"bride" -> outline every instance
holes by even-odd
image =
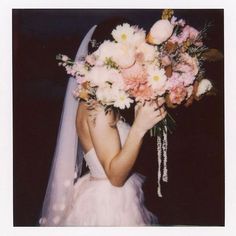
[[[165,117],[166,113],[163,106],[164,101],[159,100],[155,103],[146,102],[145,104],[139,104],[135,106],[135,117],[131,127],[121,119],[119,114],[114,111],[106,113],[101,105],[97,105],[91,110],[86,103],[77,101],[72,97],[72,92],[76,85],[74,79],[70,77],[67,89],[54,159],[42,211],[42,215],[39,222],[41,226],[131,226],[154,225],[158,223],[157,217],[148,210],[144,205],[144,198],[142,188],[142,184],[145,177],[137,173],[132,173],[132,168],[138,156],[142,143],[143,138],[146,132]],[[83,40],[77,54],[76,59],[86,56],[88,52],[88,45],[92,38],[100,28],[92,27]],[[90,171],[80,178],[83,158]]]

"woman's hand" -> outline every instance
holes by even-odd
[[[135,128],[142,136],[150,129],[156,124],[161,121],[165,117],[167,113],[164,106],[165,101],[164,98],[160,98],[156,101],[152,101],[143,103],[138,103],[135,107],[135,119],[133,124],[133,128]]]

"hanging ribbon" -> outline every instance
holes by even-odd
[[[167,126],[165,125],[163,130],[162,131],[162,135],[157,135],[157,150],[158,168],[158,174],[157,172],[158,177],[157,184],[158,184],[157,189],[157,193],[159,197],[162,197],[161,188],[161,180],[164,182],[168,182],[168,177],[167,158],[167,150],[168,146],[167,137]],[[162,167],[162,158],[163,160],[163,168]],[[163,170],[162,172],[162,168]]]

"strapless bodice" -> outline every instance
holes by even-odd
[[[91,176],[98,179],[102,179],[106,178],[106,174],[97,156],[94,148],[91,148],[84,156],[84,158],[88,167],[90,171]],[[117,124],[117,126],[120,138],[121,144],[123,146],[128,134],[130,127],[128,124],[122,121],[118,121]]]

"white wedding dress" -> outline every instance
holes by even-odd
[[[144,205],[144,198],[142,188],[142,184],[144,180],[144,176],[136,173],[132,174],[122,187],[116,187],[111,184],[107,178],[103,168],[98,159],[95,151],[93,148],[83,156],[89,169],[89,173],[78,179],[78,180],[74,185],[74,191],[73,196],[69,210],[67,212],[64,222],[61,222],[61,225],[70,226],[134,226],[153,225],[157,224],[157,217],[148,210]],[[123,145],[129,130],[129,126],[122,121],[118,121],[117,125],[122,145]]]

